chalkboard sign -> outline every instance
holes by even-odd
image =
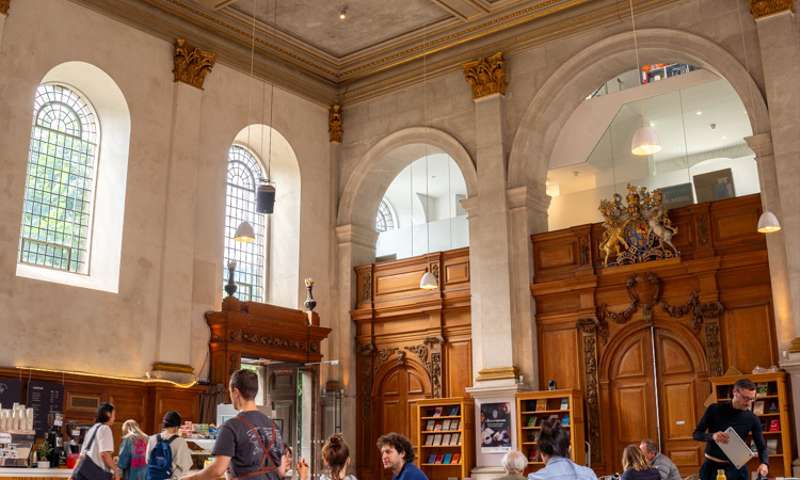
[[[0,405],[3,408],[8,409],[12,408],[14,402],[22,402],[22,382],[17,379],[0,378]]]
[[[49,429],[48,420],[48,414],[52,412],[63,412],[64,390],[63,384],[57,383],[53,383],[31,380],[28,385],[27,406],[34,409],[34,429],[37,435],[42,435]]]

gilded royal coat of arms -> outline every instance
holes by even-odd
[[[648,192],[646,187],[638,187],[628,184],[626,199],[627,205],[623,205],[622,198],[618,193],[614,194],[611,200],[602,200],[599,209],[604,218],[603,225],[605,229],[599,248],[605,266],[609,266],[609,259],[614,258],[613,265],[620,265],[638,263],[654,260],[676,257],[681,254],[672,242],[672,237],[679,231],[671,222],[663,205],[663,193],[658,189]]]

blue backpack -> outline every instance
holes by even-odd
[[[160,434],[156,434],[157,440],[156,444],[151,451],[149,455],[148,460],[146,476],[147,480],[166,480],[172,477],[173,472],[172,467],[172,453],[170,445],[177,436],[176,434],[167,440],[163,439]]]

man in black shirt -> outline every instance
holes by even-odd
[[[693,436],[695,440],[706,442],[705,453],[705,460],[700,470],[700,480],[715,480],[718,469],[724,469],[727,480],[748,480],[747,466],[738,469],[731,463],[717,444],[729,442],[729,435],[724,431],[731,426],[741,438],[746,440],[748,435],[751,434],[757,448],[760,461],[758,472],[761,476],[766,477],[768,472],[768,456],[760,421],[750,408],[756,396],[756,385],[748,379],[741,379],[734,384],[732,400],[722,402],[709,406],[695,429]]]

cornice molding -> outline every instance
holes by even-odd
[[[175,82],[182,82],[202,90],[205,78],[208,74],[212,70],[216,60],[216,53],[205,51],[191,45],[184,38],[177,38],[175,42],[174,65],[173,71]]]
[[[778,13],[785,12],[794,12],[794,0],[750,0],[750,10],[754,19],[758,20],[764,17]]]

